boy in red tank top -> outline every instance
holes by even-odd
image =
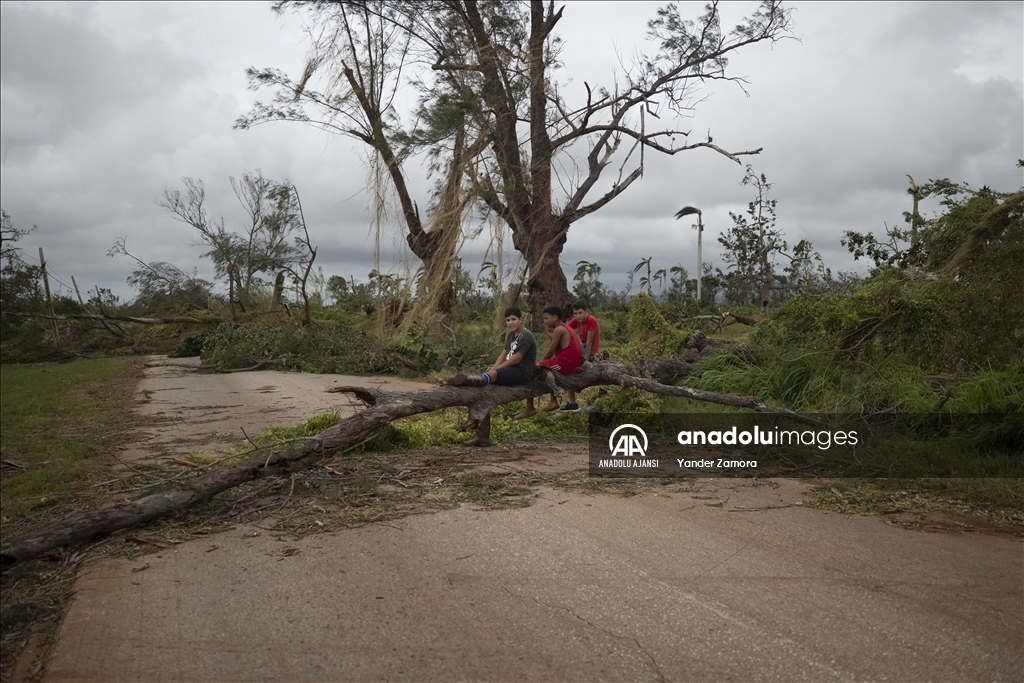
[[[571,328],[561,321],[562,315],[561,309],[556,306],[549,306],[542,312],[542,319],[551,342],[543,359],[536,362],[536,366],[548,367],[565,375],[569,375],[577,371],[582,363],[581,344],[579,338]],[[527,399],[526,408],[513,419],[526,419],[537,414],[533,397]],[[552,394],[549,403],[542,409],[546,411],[558,410],[559,406],[556,396]]]

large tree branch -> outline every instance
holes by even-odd
[[[643,166],[638,166],[622,181],[614,186],[598,200],[581,208],[574,210],[567,214],[563,213],[564,219],[571,223],[576,221],[591,213],[595,212],[603,207],[623,192],[636,180],[643,175]],[[578,190],[577,195],[581,200],[586,193]],[[567,212],[573,204],[579,203],[574,201],[566,208]],[[589,190],[589,186],[585,189]],[[581,190],[584,189],[581,185]]]
[[[347,65],[343,65],[343,72],[373,131],[372,145],[384,161],[395,188],[410,235],[414,238],[424,232],[421,220],[415,205],[411,198],[398,158],[383,132],[383,115],[371,100],[361,85],[356,73]],[[417,253],[418,258],[424,259],[424,255]]]
[[[79,314],[53,315],[24,312],[15,312],[3,311],[2,314],[11,316],[62,321],[75,320],[105,320],[137,323],[154,325],[159,324],[179,324],[183,323],[216,324],[223,322],[220,318],[203,319],[191,317],[166,317],[156,318],[112,315],[108,314]]]

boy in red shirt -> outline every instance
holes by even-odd
[[[582,347],[582,358],[584,362],[595,362],[600,343],[600,327],[595,317],[590,315],[586,303],[582,300],[578,300],[572,304],[573,314],[573,319],[569,321],[568,327],[577,333],[581,341]],[[574,411],[579,410],[574,391],[569,390],[567,394],[568,403],[560,409],[564,411]]]
[[[536,362],[536,367],[548,367],[564,375],[574,374],[582,364],[581,342],[571,327],[562,322],[562,310],[556,306],[549,306],[542,311],[542,319],[551,341],[547,352],[542,360]],[[526,408],[514,418],[518,420],[537,415],[533,397],[529,397],[526,403]],[[559,405],[553,393],[551,399],[542,410],[548,411],[557,410]]]

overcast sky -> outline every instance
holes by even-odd
[[[271,179],[291,178],[300,192],[323,273],[365,278],[373,263],[362,153],[349,142],[292,122],[233,131],[234,120],[267,94],[247,91],[245,68],[275,66],[297,76],[303,64],[302,16],[274,16],[267,3],[1,3],[0,34],[0,149],[2,205],[20,228],[39,227],[23,244],[32,260],[43,246],[50,269],[62,283],[107,287],[130,299],[128,259],[105,256],[117,238],[126,237],[129,250],[147,261],[167,261],[213,278],[190,231],[154,203],[164,186],[178,187],[182,176],[205,179],[212,212],[239,226],[241,213],[227,179],[257,167]],[[1015,162],[1024,155],[1024,3],[804,3],[796,2],[794,40],[752,47],[731,59],[728,74],[747,78],[746,94],[732,83],[712,83],[684,128],[733,150],[765,149],[749,161],[774,184],[780,224],[791,243],[809,238],[833,270],[862,269],[838,242],[845,230],[881,232],[909,208],[906,173],[920,182],[943,177],[1012,192],[1024,184]],[[704,148],[669,158],[648,154],[645,177],[605,209],[573,225],[561,261],[569,279],[582,258],[599,263],[605,283],[621,289],[627,270],[650,255],[655,269],[682,263],[693,274],[696,264],[696,232],[672,215],[684,204],[700,205],[706,222],[704,258],[720,264],[718,234],[752,197],[742,185],[743,167]],[[565,42],[562,94],[578,102],[584,83],[611,85],[618,60],[646,48],[644,28],[660,3],[568,3],[559,27]],[[415,163],[409,170],[420,206],[426,206],[429,184]],[[487,236],[464,248],[464,261],[475,276]],[[726,27],[754,5],[727,5]],[[703,5],[683,2],[683,13],[695,17]],[[382,267],[389,269],[400,253],[386,255]]]

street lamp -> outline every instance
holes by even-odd
[[[687,215],[698,214],[698,224],[695,226],[698,231],[698,260],[697,283],[697,302],[700,306],[701,298],[702,255],[702,233],[703,229],[702,218],[702,212],[700,208],[692,206],[686,206],[675,214],[677,220]]]

